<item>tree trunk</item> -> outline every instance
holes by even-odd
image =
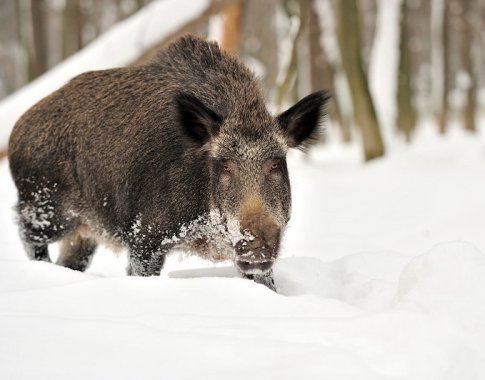
[[[150,0],[136,0],[137,8],[137,10],[139,10],[145,6],[149,1]]]
[[[473,32],[471,22],[472,14],[472,5],[470,0],[465,0],[462,2],[463,8],[461,14],[459,27],[460,33],[460,48],[461,64],[462,70],[466,73],[468,80],[466,91],[466,102],[463,111],[463,119],[465,129],[472,132],[476,131],[475,119],[477,96],[477,81],[474,74],[472,54],[473,38]]]
[[[94,0],[91,9],[92,19],[92,23],[94,27],[94,33],[95,37],[97,37],[103,33],[103,25],[102,21],[103,13],[103,5],[100,1]]]
[[[442,39],[443,80],[443,87],[440,111],[438,116],[439,130],[441,134],[446,134],[449,110],[448,97],[450,90],[451,84],[450,55],[449,57],[450,43],[450,35],[449,31],[450,27],[449,5],[447,0],[443,0],[443,4],[444,8],[441,33]]]
[[[361,53],[363,65],[363,69],[366,74],[369,72],[369,65],[372,48],[377,27],[378,4],[377,0],[357,0],[359,16],[360,34],[360,39]],[[345,2],[348,0],[339,0]]]
[[[351,142],[351,130],[348,120],[342,115],[337,95],[335,91],[335,69],[331,66],[321,42],[322,29],[321,31],[319,16],[315,9],[315,2],[318,0],[313,0],[311,10],[310,8],[309,31],[310,65],[311,91],[314,92],[322,89],[329,90],[332,94],[332,99],[330,103],[328,111],[331,119],[338,124],[341,130],[342,138],[344,142]]]
[[[407,25],[408,21],[407,12],[408,14],[408,0],[403,0],[401,4],[400,36],[399,49],[399,56],[397,98],[398,111],[397,118],[397,127],[398,131],[405,135],[406,141],[410,141],[416,122],[416,113],[412,103],[411,70],[409,45]]]
[[[299,8],[300,24],[293,41],[290,53],[290,59],[286,70],[286,74],[281,82],[278,86],[276,92],[276,102],[278,109],[281,109],[288,96],[295,87],[298,70],[298,45],[300,40],[305,33],[305,29],[308,25],[309,4],[308,4],[307,0],[299,0],[298,2]]]
[[[80,50],[82,47],[82,29],[83,23],[80,5],[80,0],[67,0],[66,5],[64,10],[63,25],[63,57],[66,58]]]
[[[47,71],[48,67],[47,29],[46,26],[46,5],[45,0],[32,0],[31,3],[32,29],[33,34],[34,66],[34,76],[36,77]]]
[[[14,0],[5,0],[0,3],[0,76],[0,99],[14,91],[20,83],[19,78],[21,71],[20,42],[20,37],[18,33],[18,17],[17,12],[18,6]]]
[[[18,30],[20,43],[25,59],[25,82],[27,83],[35,78],[35,61],[33,45],[32,18],[30,3],[30,0],[26,0],[22,1],[16,1],[18,20]]]
[[[239,47],[241,55],[251,57],[255,59],[261,64],[264,69],[261,75],[261,79],[264,85],[267,98],[274,97],[274,90],[279,68],[278,52],[279,42],[277,32],[277,9],[280,5],[279,0],[246,0],[243,5],[243,11],[242,40]]]
[[[221,44],[222,48],[228,52],[234,54],[238,55],[238,49],[240,40],[241,32],[242,8],[242,3],[243,2],[239,1],[228,8],[224,15],[224,19],[223,32]]]
[[[354,118],[361,130],[363,142],[364,153],[364,157],[366,161],[382,156],[385,150],[373,102],[369,90],[367,77],[364,71],[361,53],[360,28],[360,23],[356,0],[338,1],[335,2],[337,25],[337,31],[343,67],[347,77],[351,90]]]

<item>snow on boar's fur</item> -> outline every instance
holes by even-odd
[[[18,215],[21,237],[30,259],[49,261],[48,244],[63,239],[58,264],[82,271],[86,269],[99,241],[127,248],[129,252],[128,275],[159,275],[167,253],[177,247],[214,261],[232,259],[242,275],[274,289],[271,267],[278,255],[282,235],[290,217],[291,195],[286,159],[288,148],[301,146],[315,136],[328,97],[325,92],[314,92],[277,117],[269,115],[260,87],[252,73],[236,58],[221,51],[217,44],[188,35],[173,43],[145,66],[86,72],[35,105],[20,118],[11,135],[9,146],[10,169],[18,191]]]

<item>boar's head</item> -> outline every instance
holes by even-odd
[[[270,269],[278,254],[284,229],[290,218],[291,206],[291,191],[286,159],[288,148],[303,147],[316,137],[321,119],[329,96],[326,92],[320,91],[307,96],[286,111],[276,117],[272,117],[264,106],[264,111],[250,106],[224,117],[215,109],[211,109],[195,96],[183,93],[178,96],[176,100],[180,122],[189,136],[206,150],[210,183],[209,187],[211,207],[218,209],[226,220],[233,220],[237,221],[243,237],[234,244],[236,253],[235,260],[238,269],[245,274],[256,274],[263,273]]]

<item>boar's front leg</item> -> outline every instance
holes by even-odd
[[[270,270],[266,272],[263,274],[248,274],[244,275],[245,278],[250,279],[259,284],[262,284],[274,291],[277,292],[277,288],[276,288],[274,280],[273,271],[271,268]]]
[[[129,252],[129,261],[127,269],[127,274],[131,276],[159,276],[165,261],[165,256],[169,249],[152,249],[150,250],[145,248],[139,249],[132,247]]]

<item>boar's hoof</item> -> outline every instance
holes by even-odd
[[[257,283],[260,284],[264,285],[275,292],[277,292],[277,289],[274,281],[273,272],[274,271],[270,270],[265,273],[259,274],[246,274],[245,277],[252,280]]]

